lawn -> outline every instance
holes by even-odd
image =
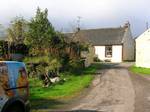
[[[145,68],[133,66],[129,69],[134,73],[141,74],[150,75],[150,68]]]
[[[55,108],[62,104],[62,102],[60,101],[68,100],[76,96],[85,88],[89,86],[91,82],[94,77],[94,75],[93,75],[100,66],[99,64],[95,64],[83,70],[82,73],[78,74],[74,73],[66,73],[62,74],[62,77],[66,79],[66,81],[62,83],[59,83],[49,87],[45,88],[42,87],[42,82],[40,80],[36,79],[30,79],[30,87],[31,85],[30,92],[30,96],[31,106],[34,108]]]

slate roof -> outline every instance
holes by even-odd
[[[75,36],[77,40],[87,41],[91,43],[96,46],[97,45],[115,45],[122,44],[122,41],[125,33],[125,29],[124,27],[120,27],[118,28],[112,28],[96,29],[80,30],[77,34],[76,32],[76,36]],[[74,33],[68,33],[70,34],[66,34],[66,36],[70,36]]]

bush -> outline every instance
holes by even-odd
[[[84,66],[84,61],[80,59],[74,59],[69,62],[70,67],[70,71],[74,72],[79,73],[83,70]]]
[[[94,57],[93,60],[95,62],[101,62],[101,61],[98,57]]]

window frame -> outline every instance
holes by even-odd
[[[105,57],[108,58],[112,58],[113,51],[112,46],[113,45],[109,45],[105,46]],[[110,47],[110,52],[109,50]],[[111,54],[108,54],[109,53]]]

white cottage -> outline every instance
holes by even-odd
[[[102,61],[119,62],[125,61],[129,61],[134,60],[134,51],[135,43],[133,38],[132,37],[131,31],[130,29],[130,25],[131,24],[127,23],[122,27],[115,28],[111,28],[93,29],[79,30],[75,35],[76,40],[79,40],[89,42],[94,47],[94,51],[98,58]]]
[[[137,38],[136,39],[136,65],[137,67],[141,67],[150,68],[150,29],[149,29],[146,31]]]

